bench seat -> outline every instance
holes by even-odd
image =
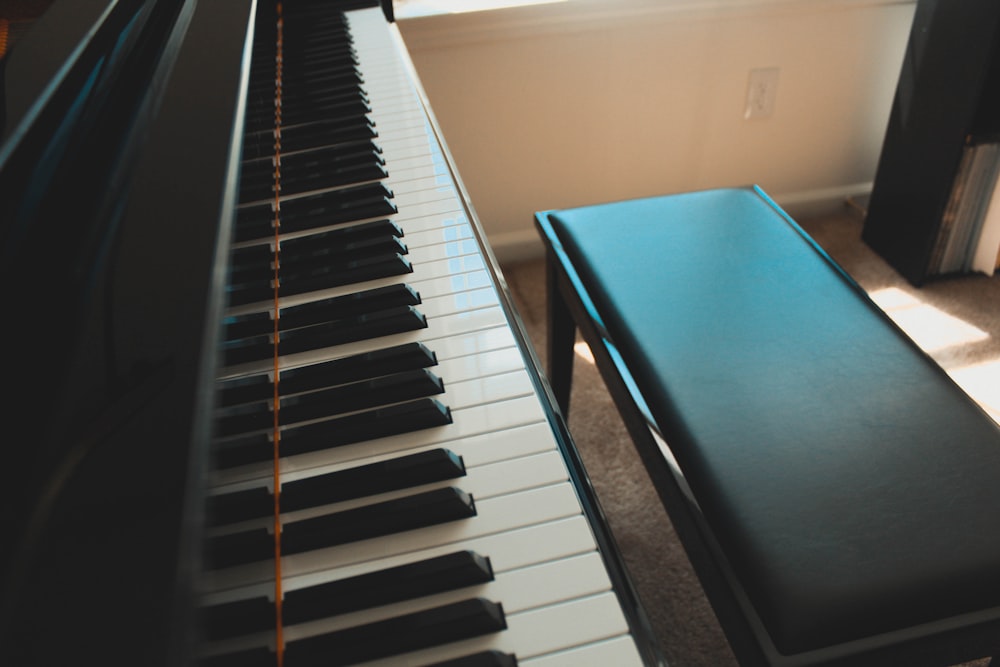
[[[560,408],[568,412],[575,328],[582,331],[741,664],[949,664],[1000,653],[1000,428],[866,296],[865,292],[758,187],[687,193],[536,213],[535,221],[548,251],[550,379]]]

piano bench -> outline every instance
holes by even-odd
[[[1000,655],[1000,428],[868,298],[864,291],[758,187],[693,192],[537,213],[534,220],[547,250],[549,380],[562,411],[568,415],[575,329],[584,336],[740,665],[947,665]]]

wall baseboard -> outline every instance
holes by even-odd
[[[544,246],[533,226],[529,229],[503,233],[495,235],[488,235],[489,241],[498,262],[502,265],[536,260],[544,257]]]
[[[841,211],[851,201],[871,192],[872,182],[867,182],[827,188],[815,189],[797,192],[773,195],[772,197],[794,220],[802,220],[831,214]]]

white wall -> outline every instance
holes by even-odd
[[[795,216],[866,190],[873,178],[916,0],[572,0],[560,4],[402,20],[398,24],[473,204],[501,261],[538,251],[532,220],[533,212],[635,197],[757,182]],[[759,67],[780,67],[774,113],[766,119],[744,119],[749,70]]]

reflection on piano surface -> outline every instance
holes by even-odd
[[[74,10],[56,3],[41,34],[58,34],[57,16],[81,20],[47,86],[26,86],[38,102],[13,104],[0,154],[5,277],[22,286],[12,303],[22,326],[7,344],[21,388],[5,415],[34,426],[10,448],[15,479],[3,490],[3,596],[0,650],[17,664],[83,663],[242,665],[655,665],[661,662],[563,424],[553,410],[494,261],[458,180],[387,7],[361,2],[238,0],[227,2],[77,0]]]

